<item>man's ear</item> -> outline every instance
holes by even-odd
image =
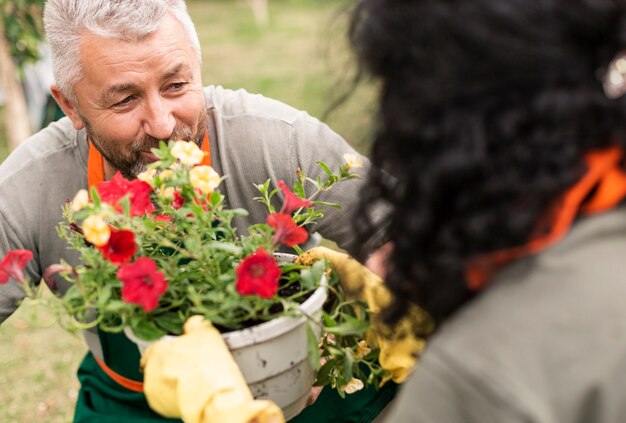
[[[80,116],[75,106],[60,90],[56,84],[52,84],[50,88],[51,93],[55,100],[66,116],[68,116],[72,122],[75,129],[79,130],[83,129],[85,125]]]

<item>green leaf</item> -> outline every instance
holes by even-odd
[[[345,381],[350,381],[353,376],[353,367],[355,363],[355,360],[351,350],[348,348],[343,349],[344,353],[343,372],[343,377]]]
[[[342,207],[341,205],[336,203],[319,201],[317,201],[313,202],[317,205],[320,205],[333,208],[336,209],[341,209]]]
[[[182,334],[184,319],[179,314],[172,312],[167,312],[154,317],[158,322],[158,326],[169,334],[178,335]]]
[[[329,177],[330,178],[334,177],[334,175],[333,173],[328,166],[324,162],[320,161],[316,162]]]
[[[306,195],[304,187],[301,181],[297,179],[292,188],[292,191],[300,198],[306,198]]]
[[[190,251],[198,251],[201,247],[201,242],[197,237],[193,236],[194,237],[188,237],[184,242],[185,248]]]
[[[328,332],[330,327],[331,328],[337,326],[337,322],[333,320],[333,319],[328,313],[324,312],[322,314],[322,320],[326,331]]]
[[[204,247],[207,249],[211,249],[233,253],[235,255],[241,255],[242,248],[235,245],[223,242],[215,241],[204,242]]]
[[[96,187],[91,187],[90,191],[90,195],[91,199],[94,204],[95,207],[99,208],[101,205],[101,199],[97,190]]]
[[[327,332],[331,333],[335,335],[343,336],[352,335],[360,335],[367,331],[369,324],[367,321],[359,319],[353,318],[348,318],[348,320],[335,326],[330,327],[326,327]]]
[[[131,208],[131,204],[130,199],[128,195],[125,195],[121,200],[121,201],[123,212],[125,216],[129,216],[131,215],[130,210]]]
[[[103,309],[107,312],[110,313],[118,314],[119,313],[123,310],[129,308],[129,307],[128,303],[126,303],[120,300],[110,300]]]
[[[152,322],[148,321],[144,319],[131,319],[131,328],[134,334],[139,338],[148,341],[150,341],[158,339],[167,334],[166,332],[160,329]]]
[[[316,286],[316,282],[315,278],[313,274],[310,270],[305,268],[301,270],[301,279],[300,281],[302,289],[306,290],[310,290],[314,288]]]
[[[327,361],[324,365],[322,365],[317,374],[315,384],[317,386],[323,386],[329,384],[332,380],[331,371],[335,368],[336,364],[336,359],[332,358]]]
[[[308,359],[310,364],[313,369],[318,369],[320,365],[320,357],[319,342],[319,338],[313,329],[310,324],[307,324],[307,341]]]

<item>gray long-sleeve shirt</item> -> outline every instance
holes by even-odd
[[[209,117],[209,133],[213,166],[219,174],[228,176],[220,186],[230,207],[248,209],[249,216],[235,218],[235,227],[245,228],[252,224],[265,221],[267,212],[264,206],[252,199],[260,194],[253,184],[263,183],[269,178],[274,184],[281,179],[290,186],[296,176],[297,167],[313,178],[323,174],[316,162],[322,160],[333,169],[344,162],[343,154],[357,154],[342,138],[316,119],[283,103],[240,90],[236,91],[210,86],[205,89],[206,106]],[[0,165],[0,258],[13,249],[27,249],[33,251],[34,258],[27,268],[27,276],[33,280],[39,280],[45,268],[63,259],[72,264],[78,264],[78,257],[57,234],[55,228],[62,219],[62,205],[79,190],[87,187],[87,168],[88,146],[84,131],[76,131],[66,117],[29,138]],[[314,230],[349,251],[356,247],[351,225],[363,180],[359,179],[340,183],[330,191],[322,194],[320,200],[342,204],[343,208],[339,210],[328,208],[324,217]],[[0,286],[0,323],[17,308],[17,303],[23,296],[22,289],[13,281]],[[99,355],[97,343],[87,335],[90,346],[95,354]],[[59,279],[58,285],[61,292],[68,288],[67,283]]]
[[[518,261],[508,266],[478,298],[468,304],[440,328],[429,344],[421,362],[403,388],[388,416],[388,422],[451,423],[620,423],[626,420],[626,209],[622,209],[581,219],[561,242],[534,257]]]

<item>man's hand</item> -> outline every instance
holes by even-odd
[[[184,335],[158,341],[145,352],[141,360],[141,364],[144,370],[144,391],[151,408],[166,417],[181,418],[187,423],[218,423],[222,422],[243,423],[284,423],[284,418],[279,407],[271,401],[254,400],[240,371],[218,331],[200,316],[193,316],[186,322]]]
[[[358,299],[366,302],[372,314],[371,326],[366,339],[371,346],[380,348],[379,362],[382,367],[389,372],[393,381],[399,383],[406,380],[416,363],[418,354],[425,348],[425,340],[415,337],[413,328],[419,325],[423,328],[432,325],[430,319],[425,312],[414,307],[409,311],[408,315],[392,328],[388,328],[378,317],[380,310],[390,304],[392,298],[390,293],[385,286],[383,280],[370,271],[353,258],[343,253],[323,247],[316,247],[304,252],[295,262],[309,265],[320,259],[326,259],[337,274],[341,285],[345,292],[347,299]]]

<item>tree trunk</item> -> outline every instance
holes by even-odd
[[[4,116],[6,124],[8,143],[11,150],[31,135],[31,131],[25,97],[22,87],[17,77],[17,70],[15,64],[10,55],[10,50],[6,39],[4,35],[4,25],[0,17],[0,90],[3,92],[5,100],[4,111]]]
[[[268,0],[248,0],[253,12],[255,19],[258,26],[266,26],[269,22],[269,15]]]

